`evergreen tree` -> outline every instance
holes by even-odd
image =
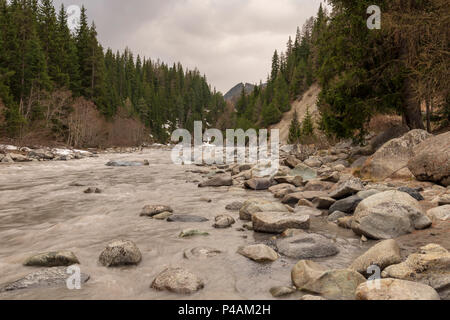
[[[290,125],[289,130],[288,143],[291,144],[297,144],[300,142],[301,132],[302,130],[300,122],[298,120],[298,115],[296,109],[294,112],[293,118]]]
[[[302,126],[301,132],[302,136],[309,137],[314,135],[314,124],[312,116],[310,112],[309,111],[309,106],[307,109],[307,112],[303,121]]]

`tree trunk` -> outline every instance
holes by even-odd
[[[420,103],[416,97],[415,97],[412,84],[412,80],[408,77],[404,81],[403,93],[404,101],[404,107],[403,111],[406,119],[406,123],[410,129],[425,129],[423,121],[421,112]]]
[[[426,120],[427,130],[430,134],[431,132],[431,115],[430,100],[428,97],[426,100]]]

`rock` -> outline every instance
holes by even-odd
[[[327,220],[331,222],[337,222],[338,220],[339,219],[347,216],[347,214],[343,212],[337,211],[334,212],[328,216]]]
[[[333,256],[339,253],[338,248],[327,238],[323,236],[316,234],[301,233],[285,239],[278,240],[276,245],[277,245],[278,252],[290,258],[303,259],[323,258],[326,257]]]
[[[169,206],[163,205],[148,205],[144,207],[140,215],[141,216],[145,216],[152,217],[159,214],[164,212],[168,212],[173,213],[173,209]]]
[[[131,265],[135,265],[139,264],[142,259],[142,256],[140,251],[133,241],[125,240],[117,240],[110,243],[103,251],[100,255],[99,260],[102,265],[106,267],[113,267]]]
[[[305,216],[297,215],[287,212],[261,212],[253,214],[252,219],[254,231],[258,232],[273,233],[281,233],[287,229],[309,229],[310,223],[310,216]]]
[[[233,185],[233,181],[231,175],[219,175],[199,184],[199,186],[200,188],[205,187],[216,187],[227,186],[231,186]]]
[[[381,191],[374,189],[370,189],[368,190],[364,190],[357,193],[357,197],[358,196],[363,199],[365,199],[376,194],[381,193]]]
[[[4,286],[0,288],[0,292],[12,291],[24,289],[46,288],[55,287],[67,287],[67,280],[73,275],[73,271],[70,268],[72,267],[52,267],[33,272],[22,278]],[[89,280],[90,276],[81,272],[80,279],[80,284],[86,283]]]
[[[41,149],[36,149],[38,150],[33,150],[28,153],[28,157],[32,157],[45,160],[52,160],[55,156],[55,155],[48,151]]]
[[[110,160],[106,165],[106,166],[115,167],[132,167],[147,166],[149,165],[149,161],[148,160],[138,161],[124,161]]]
[[[266,190],[273,185],[270,179],[266,178],[254,178],[244,182],[244,184],[246,188],[254,190]]]
[[[362,168],[365,163],[369,157],[367,156],[362,156],[358,158],[352,163],[351,168],[356,169]]]
[[[222,254],[222,251],[215,249],[207,247],[198,247],[193,249],[185,250],[184,253],[184,257],[187,259],[205,259],[214,257],[218,255]]]
[[[251,199],[246,201],[240,210],[240,219],[246,221],[251,220],[254,213],[267,211],[268,212],[290,212],[284,205],[277,202],[261,199]]]
[[[304,181],[312,180],[317,178],[317,171],[303,164],[299,164],[293,169],[291,171],[290,175],[293,176],[301,176]]]
[[[239,211],[241,209],[244,204],[245,203],[238,201],[236,201],[232,203],[227,205],[225,208],[226,210],[231,211]]]
[[[210,234],[204,231],[193,229],[185,229],[187,230],[183,230],[179,235],[180,238],[184,238],[196,236],[207,236]]]
[[[352,229],[352,223],[354,218],[351,216],[345,216],[347,217],[338,218],[337,221],[338,226],[345,229]]]
[[[331,189],[334,185],[334,184],[330,182],[326,182],[318,180],[310,180],[305,186],[302,191],[326,191]]]
[[[279,191],[281,190],[288,189],[295,190],[295,187],[293,185],[285,183],[281,183],[283,184],[279,184],[272,186],[268,189],[271,193],[275,194]]]
[[[292,287],[280,286],[278,287],[274,287],[270,289],[270,292],[272,296],[276,298],[281,297],[295,293],[297,291],[295,287]]]
[[[313,293],[315,293],[330,299],[335,299],[350,300],[355,298],[355,293],[358,286],[362,283],[366,282],[366,280],[362,275],[355,271],[347,269],[332,270],[328,270],[324,267],[310,260],[300,260],[294,267],[291,273],[292,280],[296,287],[301,290]]]
[[[295,191],[297,190],[293,187],[291,188],[286,188],[278,191],[274,193],[274,197],[278,199],[283,199],[286,195],[297,192]]]
[[[85,194],[94,194],[92,193],[98,194],[102,193],[101,189],[97,188],[89,187],[91,188],[89,188],[85,190],[84,191]]]
[[[369,276],[367,271],[370,266],[376,265],[382,270],[391,265],[400,263],[402,260],[399,247],[395,240],[386,240],[377,244],[370,249],[361,256],[354,261],[349,268],[358,272],[365,276]]]
[[[305,295],[301,297],[300,300],[307,301],[325,301],[326,299],[322,297],[318,296],[310,295]]]
[[[338,200],[351,196],[363,190],[364,186],[359,178],[350,178],[350,179],[340,182],[331,190],[330,197],[335,199]]]
[[[153,282],[151,286],[154,289],[162,291],[165,290],[176,293],[181,294],[191,294],[198,291],[204,287],[203,281],[193,274],[187,270],[180,268],[167,268],[156,277]]]
[[[439,206],[441,206],[450,205],[450,194],[445,194],[437,198],[437,201],[436,201]]]
[[[347,164],[346,162],[347,166],[343,164],[337,164],[332,167],[333,170],[340,172],[345,171],[345,170],[348,165],[348,162]]]
[[[274,250],[267,246],[263,244],[257,244],[239,248],[238,253],[248,258],[257,262],[272,262],[277,260],[278,259],[278,255]]]
[[[305,199],[301,199],[297,204],[298,206],[303,207],[307,207],[314,208],[315,206],[312,202]]]
[[[165,220],[171,216],[173,215],[173,213],[166,211],[167,212],[163,212],[159,214],[153,216],[152,218],[158,220]]]
[[[213,226],[213,227],[221,229],[230,227],[235,223],[235,219],[229,215],[221,214],[223,215],[218,215],[215,219],[215,223]]]
[[[349,214],[353,214],[359,204],[363,199],[357,195],[355,195],[350,197],[336,201],[335,203],[331,205],[328,212],[331,213],[337,211],[345,212],[345,213]]]
[[[28,162],[32,160],[30,159],[25,156],[21,154],[14,153],[10,153],[9,155],[11,159],[15,162]]]
[[[7,154],[2,158],[1,162],[4,163],[14,163],[14,161],[9,154]]]
[[[296,158],[293,156],[287,156],[287,157],[284,162],[286,166],[287,166],[292,169],[301,164],[301,161]]]
[[[444,205],[446,206],[442,206],[435,208],[431,209],[427,211],[427,215],[430,219],[435,220],[443,220],[447,221],[450,220],[450,205]]]
[[[316,208],[325,210],[325,209],[327,210],[337,201],[332,198],[326,197],[320,197],[315,199],[314,199],[312,203],[316,206]]]
[[[361,171],[362,176],[369,178],[383,180],[391,176],[402,169],[407,167],[409,160],[415,156],[414,148],[431,136],[429,133],[424,130],[412,130],[401,137],[391,140],[386,143],[372,156],[368,159],[362,168]]]
[[[414,150],[415,155],[408,163],[408,168],[419,181],[431,181],[446,186],[450,186],[450,132],[446,132],[446,133],[436,136],[430,138],[415,147]]]
[[[436,244],[430,244],[421,248],[418,253],[411,254],[404,262],[387,267],[381,274],[383,278],[392,278],[419,282],[432,287],[439,292],[444,291],[448,298],[448,290],[450,286],[450,253],[444,248]]]
[[[51,252],[43,253],[29,257],[24,263],[25,266],[44,267],[50,267],[69,266],[75,264],[80,264],[78,259],[73,252],[67,251],[59,251],[55,252]]]
[[[316,157],[311,157],[304,161],[304,164],[310,167],[315,168],[320,168],[322,165],[322,161],[320,161],[320,159]]]
[[[173,215],[169,217],[168,217],[167,221],[169,222],[173,222],[192,223],[198,223],[205,222],[209,221],[209,220],[203,217],[192,215]]]
[[[315,198],[322,197],[326,197],[328,193],[321,191],[306,191],[304,192],[297,192],[286,195],[282,200],[283,205],[284,204],[293,205],[297,204],[300,200],[305,199],[309,201],[313,201]]]
[[[304,206],[299,206],[295,208],[295,214],[302,215],[306,215],[315,217],[319,217],[322,216],[322,211],[310,207]]]
[[[402,187],[397,190],[403,192],[404,192],[408,194],[412,197],[418,201],[422,201],[425,200],[421,194],[420,193],[420,192],[415,189],[410,188],[406,187]]]
[[[376,194],[364,200],[360,203],[355,211],[354,218],[352,224],[352,230],[359,235],[364,235],[369,238],[376,239],[389,239],[410,233],[415,230],[421,230],[430,227],[432,223],[430,219],[424,215],[418,201],[407,194],[399,191],[387,191],[382,193]]]
[[[356,289],[356,300],[411,300],[415,301],[420,300],[441,300],[438,294],[432,287],[419,283],[394,279],[383,279],[379,281],[380,287],[375,289],[374,283],[368,282],[363,283]]]
[[[341,177],[339,172],[335,171],[333,173],[327,174],[320,178],[321,181],[335,183],[339,182],[340,178]]]
[[[302,177],[300,176],[277,176],[279,177],[274,177],[274,179],[277,183],[282,184],[290,184],[296,187],[300,187],[303,186],[304,182]]]

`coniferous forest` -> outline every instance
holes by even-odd
[[[82,8],[79,26],[74,33],[68,29],[66,10],[63,6],[57,10],[51,0],[0,0],[0,129],[3,136],[25,139],[34,135],[60,140],[74,146],[88,145],[99,146],[107,144],[132,144],[140,142],[151,135],[153,141],[167,142],[170,132],[179,126],[192,130],[194,121],[203,121],[205,126],[213,124],[226,105],[221,93],[210,88],[205,77],[197,70],[185,70],[180,63],[171,66],[159,61],[153,61],[135,54],[127,48],[124,52],[114,52],[110,49],[104,49],[98,41],[95,23],[89,24],[86,9]]]

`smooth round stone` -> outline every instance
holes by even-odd
[[[99,258],[100,263],[104,266],[108,267],[112,267],[130,265],[136,265],[142,260],[142,256],[140,251],[133,241],[125,240],[117,240],[110,243],[104,250],[101,254]]]
[[[280,253],[289,257],[299,259],[305,259],[320,258],[332,256],[338,254],[339,252],[338,248],[327,238],[323,236],[316,234],[300,233],[288,238],[279,240],[277,243],[277,248]]]
[[[176,222],[191,223],[195,222],[196,223],[206,222],[209,220],[207,218],[191,215],[172,215],[166,220],[169,222]]]
[[[180,294],[191,294],[205,287],[202,280],[188,270],[181,268],[168,268],[159,274],[152,283],[151,287],[157,290],[165,290]]]

